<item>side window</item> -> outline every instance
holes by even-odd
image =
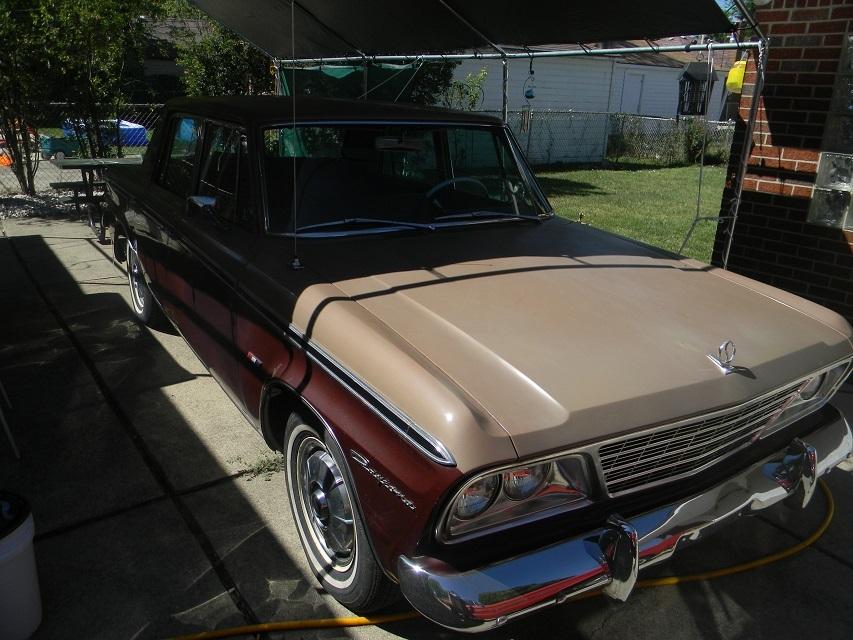
[[[200,121],[196,119],[187,117],[173,119],[172,132],[168,153],[160,173],[159,182],[163,187],[176,194],[185,197],[189,196],[192,188],[193,169],[198,151]]]
[[[254,219],[249,200],[249,169],[246,137],[241,131],[220,125],[210,125],[205,136],[205,147],[202,159],[198,191],[198,195],[216,197],[216,214],[223,219],[248,227],[254,228]]]

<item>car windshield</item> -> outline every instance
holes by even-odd
[[[497,126],[432,126],[339,124],[273,127],[264,130],[264,170],[270,232],[285,233],[293,230],[292,211],[296,208],[295,229],[301,234],[339,234],[406,229],[428,229],[518,218],[535,218],[546,209],[526,170],[518,164],[503,129]]]

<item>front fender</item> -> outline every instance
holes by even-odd
[[[449,488],[457,483],[462,475],[458,468],[438,464],[425,456],[350,391],[307,357],[302,350],[298,349],[282,383],[293,393],[300,389],[298,396],[321,426],[331,434],[345,462],[345,469],[356,499],[356,506],[364,523],[376,558],[388,576],[396,580],[397,559],[400,554],[413,553],[432,520],[433,511]]]

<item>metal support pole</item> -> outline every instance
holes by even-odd
[[[279,96],[282,95],[281,90],[281,66],[280,59],[276,58],[273,58],[273,66],[275,75],[274,78],[274,89],[275,95]]]
[[[742,0],[734,0],[734,2],[742,16],[746,19],[750,26],[764,43],[766,44],[766,38],[760,27],[747,8]]]
[[[739,210],[748,161],[752,150],[753,138],[761,94],[762,94],[767,63],[768,51],[767,41],[762,37],[757,51],[756,72],[756,80],[753,90],[752,100],[739,162],[734,192],[728,215],[730,220],[727,231],[726,245],[723,256],[723,269],[727,269],[736,224]]]
[[[5,417],[2,407],[0,407],[0,421],[2,424],[6,435],[12,449],[13,453],[17,459],[21,458],[20,450],[18,448]],[[11,403],[1,381],[0,383],[0,391],[7,405],[11,408]]]
[[[682,255],[701,217],[701,211],[702,191],[704,176],[705,150],[706,150],[708,134],[708,114],[714,82],[714,65],[713,52],[709,49],[708,54],[707,77],[705,87],[702,148],[700,154],[699,180],[697,192],[696,210],[693,221],[683,241],[678,253]]]
[[[609,139],[609,131],[610,117],[612,109],[612,99],[615,69],[615,59],[611,59],[610,77],[606,112],[604,120],[602,150],[602,162],[605,162],[607,158],[607,151]]]
[[[698,52],[706,52],[709,47],[713,50],[750,50],[758,48],[759,42],[735,42],[731,43],[713,43],[700,46],[700,44],[611,48],[603,49],[590,49],[547,51],[503,52],[485,52],[453,54],[422,54],[376,55],[367,57],[374,62],[409,62],[419,59],[429,62],[455,61],[477,59],[505,59],[555,58],[585,56],[589,57],[610,56],[619,56],[630,54],[679,52],[683,53]],[[349,56],[299,58],[291,59],[291,63],[305,65],[351,63],[363,60],[361,55]]]
[[[363,66],[363,96],[366,101],[369,91],[368,65],[368,61],[365,57],[362,62]]]
[[[508,121],[508,80],[509,76],[508,61],[505,56],[502,60],[502,119],[505,125]]]

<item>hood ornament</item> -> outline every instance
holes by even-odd
[[[708,354],[707,356],[719,369],[725,375],[735,373],[751,379],[757,378],[749,368],[741,366],[736,366],[734,362],[736,354],[736,348],[734,342],[730,340],[727,340],[719,346],[717,355]]]
[[[730,373],[737,372],[740,368],[733,364],[736,353],[736,347],[733,341],[727,340],[719,346],[717,355],[708,354],[707,356],[726,376]]]

